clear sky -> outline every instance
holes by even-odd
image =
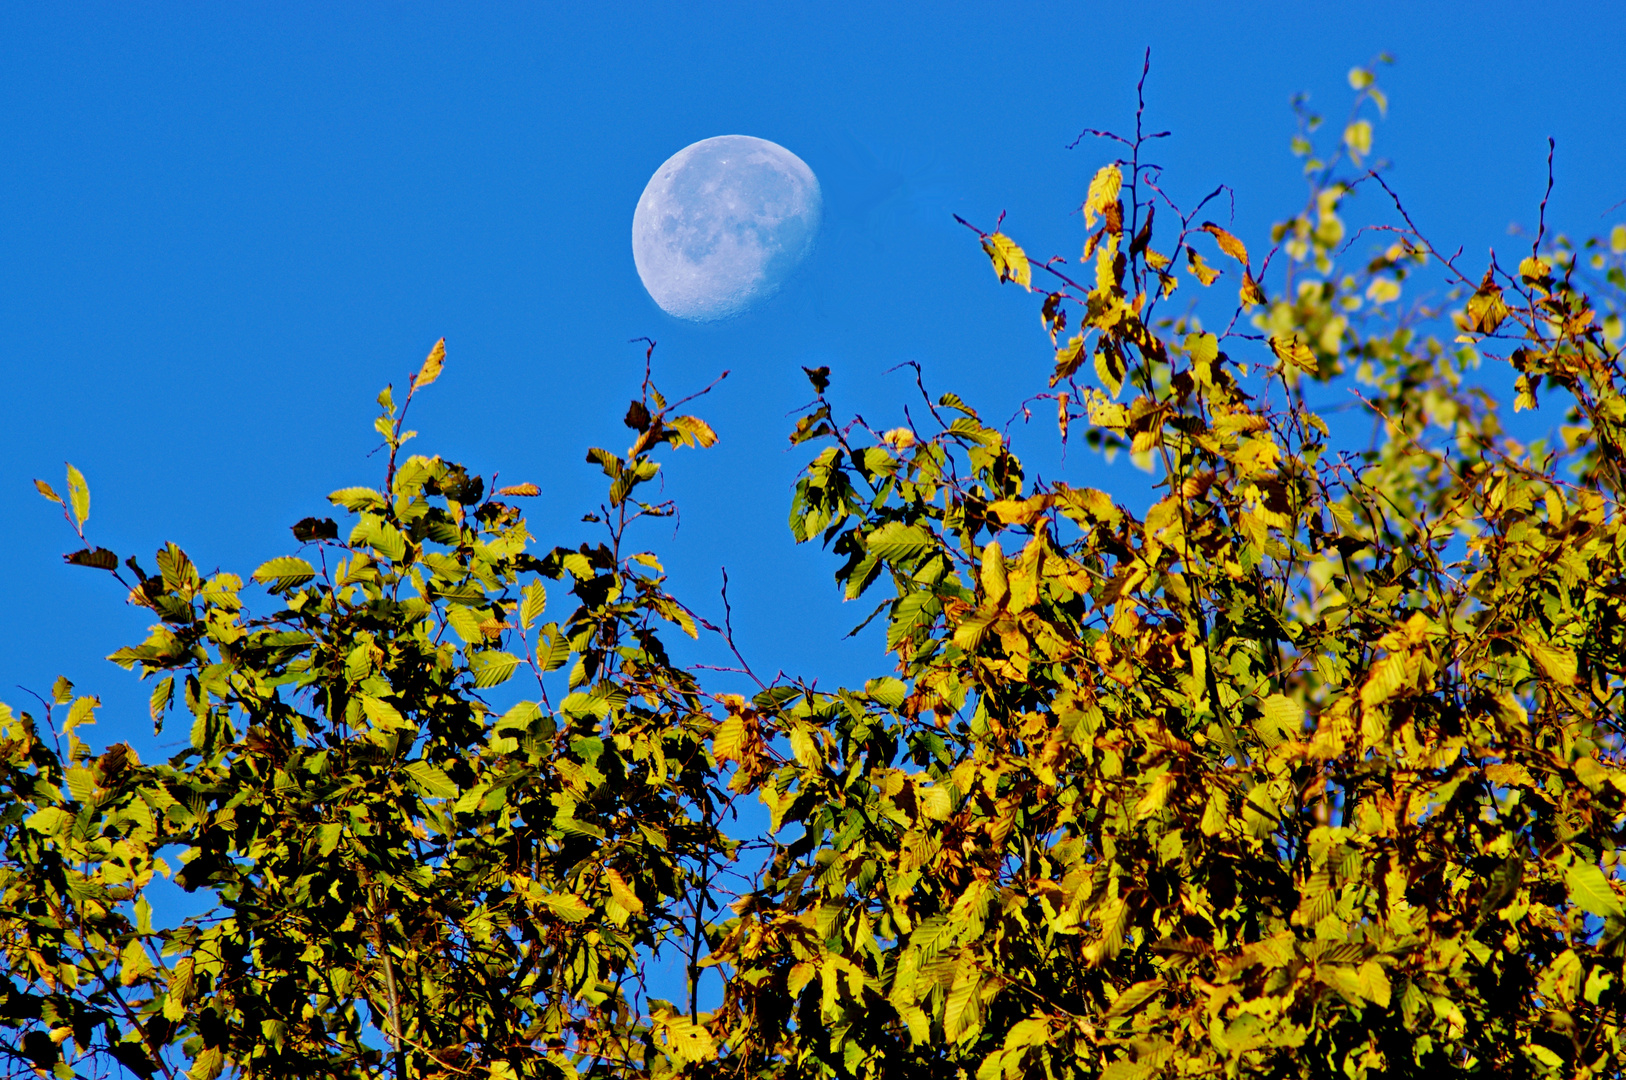
[[[1176,134],[1156,149],[1172,193],[1189,199],[1223,181],[1236,190],[1233,232],[1263,249],[1269,224],[1297,209],[1304,190],[1288,146],[1293,92],[1337,118],[1348,108],[1347,70],[1388,49],[1398,62],[1381,75],[1393,105],[1376,141],[1416,219],[1443,247],[1516,248],[1509,224],[1532,224],[1545,179],[1545,138],[1559,141],[1551,221],[1583,235],[1625,219],[1626,119],[1626,19],[1618,3],[974,4],[56,4],[0,2],[0,373],[1,699],[20,705],[63,673],[108,703],[97,735],[152,747],[141,685],[100,658],[143,635],[146,621],[102,574],[61,564],[72,534],[29,484],[73,460],[91,480],[93,541],[145,560],[174,539],[203,567],[249,571],[295,546],[287,529],[342,485],[378,482],[373,396],[388,381],[400,386],[438,336],[448,338],[447,373],[412,410],[422,449],[544,489],[529,511],[541,543],[579,542],[602,485],[583,448],[631,441],[619,421],[642,368],[641,335],[658,338],[657,379],[675,392],[733,373],[698,409],[723,437],[716,450],[669,460],[666,489],[685,509],[679,531],[650,528],[644,542],[665,554],[680,596],[715,619],[719,567],[727,564],[741,639],[756,666],[837,680],[885,673],[878,637],[839,640],[863,612],[838,601],[828,554],[793,546],[784,522],[801,452],[787,450],[788,413],[810,396],[800,366],[832,366],[838,403],[890,427],[909,381],[889,368],[918,360],[934,389],[955,389],[1003,421],[1049,372],[1032,298],[996,285],[985,258],[951,212],[990,227],[996,216],[1034,254],[1077,254],[1083,185],[1112,154],[1099,143],[1064,149],[1083,127],[1127,127],[1143,50],[1151,46],[1150,121]],[[732,322],[696,327],[661,314],[640,287],[628,240],[633,207],[654,167],[691,141],[734,132],[775,140],[805,159],[824,185],[826,226],[805,273],[776,299]],[[1054,429],[1036,423],[1023,438],[1054,476]],[[1075,455],[1069,479],[1102,484]]]

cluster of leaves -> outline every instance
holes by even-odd
[[[437,343],[398,412],[388,389],[378,398],[389,460],[383,489],[346,488],[329,497],[354,520],[345,539],[330,517],[294,525],[301,552],[268,561],[252,574],[274,601],[271,613],[251,616],[237,575],[203,576],[177,546],[160,550],[154,576],[127,559],[129,599],[159,617],[148,639],[111,659],[154,680],[152,720],[178,708],[191,721],[190,749],[164,765],[146,766],[122,743],[93,758],[75,730],[92,721],[98,702],[57,684],[67,755],[57,753],[35,717],[0,707],[4,845],[0,863],[0,944],[9,978],[0,988],[11,1065],[67,1077],[110,1057],[135,1074],[212,1078],[229,1066],[242,1075],[524,1076],[651,1069],[696,1038],[692,1015],[646,997],[644,962],[672,949],[693,960],[698,890],[733,846],[719,831],[719,785],[707,745],[713,725],[691,676],[671,665],[658,634],[663,623],[696,633],[691,615],[665,592],[657,560],[619,547],[632,520],[669,511],[634,496],[657,473],[656,448],[714,441],[704,422],[675,414],[652,386],[627,414],[639,437],[627,456],[591,451],[614,482],[605,512],[611,543],[532,555],[524,518],[507,499],[539,494],[529,483],[487,492],[482,479],[436,457],[397,458],[411,396],[440,375],[445,347]],[[179,851],[174,881],[216,899],[208,914],[156,931],[144,889],[166,867],[160,849]],[[568,584],[579,604],[564,622],[544,622],[549,579]],[[540,695],[498,712],[487,698],[528,672]],[[89,489],[72,469],[66,511],[82,537]],[[67,560],[121,574],[113,553],[88,546]],[[559,670],[566,695],[551,705],[542,676]]]
[[[1063,438],[1081,420],[1098,452],[1126,449],[1154,475],[1156,495],[1139,515],[1104,492],[1062,481],[1030,484],[1008,438],[953,393],[929,401],[930,423],[879,433],[834,420],[824,393],[792,437],[825,443],[798,485],[791,528],[844,558],[836,577],[850,598],[878,590],[898,677],[749,718],[751,752],[735,753],[779,825],[806,830],[776,856],[713,956],[736,972],[713,1028],[747,1072],[846,1076],[1267,1076],[1622,1076],[1626,913],[1617,865],[1626,819],[1626,539],[1621,510],[1623,227],[1610,245],[1535,244],[1514,275],[1495,264],[1476,282],[1400,217],[1389,247],[1358,272],[1339,272],[1340,206],[1362,187],[1389,202],[1368,157],[1372,125],[1357,111],[1338,150],[1317,156],[1304,135],[1310,209],[1276,229],[1271,255],[1255,265],[1240,238],[1169,199],[1140,155],[1150,135],[1119,139],[1128,156],[1097,173],[1084,200],[1086,278],[1058,258],[1038,265],[1005,233],[978,233],[999,279],[1030,289],[1048,278],[1039,312],[1056,351],[1051,389]],[[1523,445],[1502,432],[1494,401],[1464,378],[1486,356],[1513,366],[1521,409],[1555,396],[1567,411],[1561,446]],[[1212,289],[1224,267],[1237,291],[1220,334],[1161,312],[1178,288]],[[1334,435],[1305,394],[1340,387],[1377,425],[1369,446]],[[1399,305],[1402,279],[1426,265],[1447,278],[1445,305]],[[1370,69],[1351,74],[1359,110],[1382,107]]]
[[[843,596],[877,598],[891,671],[854,690],[780,681],[747,698],[708,690],[667,655],[659,631],[706,626],[667,592],[655,557],[623,547],[628,527],[671,507],[638,499],[661,450],[715,439],[645,382],[629,452],[589,451],[608,479],[603,543],[533,554],[518,496],[435,457],[399,457],[406,406],[442,369],[437,345],[400,406],[380,396],[386,483],[332,494],[352,525],[310,517],[293,528],[302,548],[255,571],[275,610],[251,615],[239,577],[201,574],[176,546],[159,551],[157,575],[88,542],[67,561],[111,572],[158,621],[147,641],[112,658],[154,680],[152,716],[189,715],[191,749],[154,767],[120,744],[97,755],[78,736],[99,705],[60,681],[42,719],[0,707],[0,1019],[16,1071],[69,1076],[112,1062],[140,1076],[421,1076],[1106,1077],[1620,1076],[1626,1053],[1626,891],[1617,868],[1626,820],[1626,534],[1622,527],[1626,376],[1621,367],[1626,231],[1578,246],[1540,234],[1515,273],[1466,274],[1414,228],[1397,201],[1375,258],[1346,272],[1344,206],[1358,191],[1393,198],[1371,162],[1372,113],[1386,104],[1369,68],[1355,71],[1356,106],[1336,148],[1316,150],[1316,118],[1300,111],[1308,200],[1257,264],[1239,237],[1169,197],[1141,152],[1156,135],[1104,136],[1125,149],[1087,187],[1082,274],[1062,258],[1036,263],[1003,231],[977,232],[1000,280],[1039,291],[1059,433],[1109,460],[1121,451],[1152,473],[1154,497],[1141,509],[1070,481],[1031,482],[1008,437],[954,393],[926,399],[927,422],[879,432],[837,418],[826,368],[808,371],[816,397],[790,438],[816,450],[793,496],[792,533],[831,548]],[[1514,440],[1472,370],[1487,361],[1512,369],[1516,409],[1563,412],[1553,441]],[[177,848],[176,882],[217,900],[207,915],[156,930],[146,891]],[[1222,280],[1237,290],[1213,333],[1168,306],[1195,293],[1214,309]],[[730,837],[724,817],[745,796],[771,816],[765,837]],[[1343,389],[1374,427],[1364,446],[1350,422],[1306,398]],[[675,955],[688,979],[686,1002],[654,998],[652,972]],[[1405,282],[1428,269],[1446,281],[1441,300],[1401,302]],[[63,511],[83,539],[89,489],[72,469]],[[544,622],[550,580],[576,596],[569,618]],[[696,985],[707,968],[721,977],[722,1000],[705,1012]],[[536,699],[509,702],[516,675],[536,682]]]

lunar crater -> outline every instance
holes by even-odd
[[[657,304],[671,315],[693,321],[711,321],[736,315],[777,292],[813,249],[822,216],[822,193],[814,173],[799,157],[773,142],[749,136],[731,135],[706,139],[684,148],[660,166],[647,184],[635,209],[632,233],[634,261],[643,284]]]

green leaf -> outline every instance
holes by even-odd
[[[156,970],[155,966],[139,938],[133,936],[124,947],[120,955],[120,965],[119,980],[120,984],[127,987],[133,985],[147,975]]]
[[[253,572],[253,579],[264,584],[273,592],[285,592],[307,584],[315,578],[316,570],[308,561],[294,556],[284,556],[268,560]]]
[[[149,711],[156,730],[162,730],[164,716],[172,701],[174,689],[174,676],[170,675],[163,678],[156,684],[150,696],[149,703]]]
[[[472,645],[481,644],[485,639],[485,634],[482,628],[482,619],[469,607],[454,605],[444,609],[444,617],[446,622],[464,643]]]
[[[1549,642],[1533,634],[1524,637],[1524,645],[1545,675],[1550,679],[1563,685],[1573,685],[1577,680],[1578,664],[1575,654],[1569,649]]]
[[[360,695],[364,714],[379,731],[386,732],[403,729],[409,729],[414,726],[400,712],[395,706],[384,700],[370,695]]]
[[[1618,896],[1598,865],[1590,862],[1573,861],[1565,871],[1565,879],[1571,901],[1583,910],[1595,915],[1608,918],[1626,918],[1626,912]]]
[[[498,685],[512,677],[520,663],[519,658],[506,652],[490,650],[475,653],[470,660],[470,670],[474,677],[476,687],[483,689]]]
[[[569,641],[555,624],[551,623],[543,628],[537,651],[537,662],[542,671],[549,672],[559,669],[566,663],[572,651]]]
[[[572,893],[551,893],[541,897],[541,902],[557,915],[569,922],[580,922],[592,915],[592,908],[579,896]]]
[[[400,562],[405,558],[407,551],[407,540],[400,530],[378,515],[365,513],[351,531],[349,542],[352,547],[369,546],[393,562]]]
[[[931,534],[921,527],[894,522],[888,522],[865,537],[865,546],[869,553],[889,563],[906,563],[923,555],[934,549],[935,543]]]
[[[47,807],[37,811],[24,820],[27,827],[46,836],[59,836],[73,823],[74,815],[59,807]]]
[[[1165,989],[1166,985],[1162,979],[1152,979],[1139,982],[1125,989],[1112,1004],[1105,1014],[1105,1017],[1115,1017],[1131,1014],[1147,1001]]]
[[[547,597],[544,583],[540,581],[531,581],[523,591],[519,614],[521,627],[529,629],[544,612],[546,607]]]
[[[919,954],[921,964],[927,962],[943,948],[952,943],[954,935],[953,925],[946,915],[938,915],[925,920],[918,924],[908,938],[908,946]]]
[[[868,680],[865,685],[865,692],[875,701],[890,708],[896,708],[902,705],[907,691],[906,685],[899,679],[887,677]]]
[[[458,788],[442,769],[426,761],[418,760],[407,764],[404,770],[420,794],[440,798],[456,798],[460,793]]]
[[[1261,716],[1256,729],[1268,747],[1273,747],[1285,740],[1298,738],[1303,731],[1304,713],[1300,705],[1280,693],[1271,695],[1260,702]]]
[[[338,490],[329,494],[328,499],[335,504],[356,512],[369,509],[383,509],[388,505],[383,495],[373,489],[362,487],[351,487]]]

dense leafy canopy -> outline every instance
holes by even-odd
[[[1133,135],[1086,190],[1083,260],[1035,262],[1003,231],[977,232],[1000,280],[1034,292],[1056,366],[1043,393],[1073,454],[1131,456],[1155,486],[1139,512],[1095,487],[1029,479],[1007,435],[953,393],[927,398],[905,426],[880,433],[836,415],[827,369],[808,371],[816,396],[790,438],[813,453],[793,497],[792,533],[830,548],[844,596],[875,601],[889,661],[863,688],[826,692],[793,680],[727,694],[671,660],[661,635],[714,631],[665,590],[660,562],[632,545],[630,529],[672,507],[640,500],[666,452],[716,437],[646,382],[625,416],[631,449],[587,452],[609,481],[597,541],[536,553],[516,499],[538,494],[529,483],[497,489],[440,457],[402,455],[406,406],[443,371],[437,344],[398,407],[386,389],[376,427],[390,451],[381,486],[332,493],[342,517],[299,521],[293,551],[242,577],[201,574],[177,546],[160,549],[155,574],[88,541],[67,561],[111,573],[156,620],[148,639],[111,657],[152,682],[152,720],[190,723],[190,749],[163,765],[82,738],[100,703],[59,680],[41,717],[0,705],[0,1052],[14,1073],[299,1076],[1106,1076],[1620,1076],[1626,1053],[1623,700],[1626,689],[1626,400],[1621,359],[1626,230],[1578,246],[1540,233],[1516,269],[1470,270],[1419,234],[1368,161],[1381,95],[1368,69],[1353,72],[1356,106],[1336,148],[1318,152],[1314,116],[1295,139],[1311,191],[1257,262],[1234,233],[1169,199]],[[1360,190],[1394,207],[1374,258],[1345,270],[1345,205]],[[1516,378],[1514,408],[1563,418],[1549,441],[1514,440],[1487,390],[1501,364]],[[213,899],[208,915],[157,927],[146,891],[158,874]],[[63,512],[83,540],[91,497],[72,468]],[[1309,396],[1346,389],[1367,423],[1311,410]],[[766,835],[730,835],[742,799],[766,808]],[[1435,299],[1401,300],[1406,281],[1428,270],[1446,281]],[[662,992],[651,973],[674,959],[688,986]],[[1193,292],[1222,317],[1207,331],[1183,302]]]

